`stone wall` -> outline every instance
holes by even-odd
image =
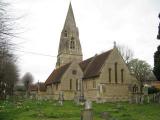
[[[118,51],[117,48],[114,48],[112,52],[109,56],[102,68],[100,76],[96,78],[91,78],[83,80],[83,85],[85,98],[92,100],[99,99],[106,101],[128,101],[129,95],[129,85],[132,84],[138,84],[137,80],[132,76],[131,76],[127,66],[126,65],[122,57]],[[115,63],[117,63],[117,81],[116,83],[115,76]],[[109,69],[111,69],[111,78],[109,82],[109,79]],[[94,80],[96,84],[96,88],[93,87],[93,85]],[[123,75],[122,74],[121,70],[123,70]],[[121,77],[123,76],[123,78]]]

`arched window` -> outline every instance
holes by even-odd
[[[72,37],[70,43],[70,49],[75,49],[75,44],[74,37]]]
[[[121,83],[125,82],[124,81],[124,71],[125,70],[121,69]]]
[[[111,68],[108,69],[109,79],[109,83],[111,83]]]
[[[115,83],[117,83],[117,63],[115,63]]]
[[[72,79],[70,79],[70,90],[72,90]]]
[[[138,93],[138,86],[135,84],[133,87],[133,93]]]
[[[78,92],[78,78],[76,81],[76,89]]]
[[[96,88],[96,82],[97,81],[93,80],[93,88]]]
[[[58,90],[58,84],[56,84],[56,90]]]
[[[64,33],[64,37],[65,37],[69,36],[67,35],[67,31],[65,29]]]

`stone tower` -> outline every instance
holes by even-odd
[[[79,32],[77,27],[76,24],[73,12],[71,3],[70,3],[68,11],[65,22],[63,29],[61,33],[61,35],[60,40],[58,53],[57,58],[56,68],[57,68],[67,63],[75,61],[80,62],[82,61],[82,53],[81,46],[79,38]]]

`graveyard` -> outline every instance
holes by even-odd
[[[83,105],[78,105],[72,101],[64,101],[63,105],[59,105],[58,101],[48,100],[47,101],[43,100],[30,100],[22,99],[24,100],[12,101],[9,100],[5,101],[0,101],[0,120],[80,120],[81,118],[81,112],[83,111],[84,107]],[[110,118],[106,120],[159,120],[160,116],[159,112],[160,110],[160,104],[157,102],[153,102],[149,103],[145,102],[143,104],[141,103],[134,103],[122,102],[104,103],[98,104],[100,103],[92,102],[93,118],[93,120],[105,120],[106,115]]]
[[[0,120],[160,120],[160,46],[158,42],[154,42],[154,38],[160,40],[160,23],[157,17],[157,23],[155,15],[159,13],[158,17],[160,18],[159,8],[160,3],[147,1],[139,2],[141,1],[129,2],[127,0],[119,1],[107,1],[103,0],[99,1],[82,1],[82,3],[72,2],[74,6],[72,8],[71,0],[61,2],[57,1],[44,2],[43,0],[37,2],[25,0],[21,1],[17,0],[13,3],[9,0],[6,2],[3,0],[0,3],[0,89]],[[158,36],[154,37],[158,25]],[[20,28],[25,28],[24,31],[18,31]],[[155,51],[156,46],[157,50]]]

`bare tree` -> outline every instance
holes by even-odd
[[[26,94],[28,97],[29,93],[29,87],[33,82],[34,79],[31,73],[27,72],[22,78],[22,80],[24,84],[24,86],[26,90]]]
[[[132,50],[126,46],[120,45],[117,46],[118,49],[121,54],[121,55],[123,58],[126,64],[128,65],[129,61],[131,61],[133,58],[134,54]]]
[[[142,92],[143,85],[144,81],[148,80],[150,76],[152,73],[152,69],[150,65],[145,61],[136,59],[132,59],[134,60],[131,60],[128,64],[129,69],[131,73],[135,76],[140,83],[140,91]]]
[[[17,67],[15,64],[15,55],[13,55],[12,48],[13,47],[14,47],[13,43],[11,41],[14,36],[15,36],[14,29],[15,20],[13,18],[12,19],[8,13],[8,8],[9,4],[4,2],[5,1],[1,0],[0,3],[0,99],[5,99],[5,96],[12,93],[13,94],[14,80],[12,83],[11,81],[14,77],[12,76],[13,74],[14,73],[16,74],[13,76],[18,76],[18,72]],[[11,76],[13,77],[12,79]],[[10,75],[10,79],[9,78]],[[17,80],[17,77],[16,78]]]

